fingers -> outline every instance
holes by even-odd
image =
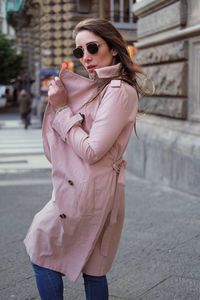
[[[62,87],[63,85],[59,77],[55,77],[55,82],[58,87]]]
[[[53,107],[55,110],[60,107],[65,106],[67,102],[67,93],[65,88],[62,82],[59,77],[55,77],[54,80],[52,80],[49,86],[48,95],[48,99],[50,103]]]
[[[55,77],[54,81],[53,79],[49,86],[49,90],[51,87],[57,88],[55,87],[63,87],[63,85],[59,77]]]

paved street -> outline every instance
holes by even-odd
[[[124,229],[118,253],[112,268],[108,275],[110,300],[194,300],[200,299],[200,198],[186,194],[139,179],[127,173],[126,200],[126,216]],[[5,114],[0,114],[0,206],[1,214],[0,225],[1,229],[0,242],[0,300],[27,300],[40,299],[35,285],[34,278],[23,243],[25,235],[35,213],[43,207],[50,197],[52,188],[50,179],[51,173],[50,166],[43,154],[40,125],[37,119],[33,117],[31,127],[25,131],[17,114]],[[74,284],[64,277],[65,295],[66,300],[80,300],[85,299],[82,277]]]

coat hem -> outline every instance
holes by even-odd
[[[25,238],[24,243],[25,247],[28,255],[29,255],[30,260],[35,264],[41,267],[42,267],[58,272],[67,277],[70,281],[75,282],[77,281],[80,275],[81,271],[80,271],[78,275],[74,276],[73,277],[68,274],[62,267],[55,263],[55,264],[52,262],[48,262],[49,258],[50,259],[52,260],[52,256],[42,258],[36,257],[32,254],[30,254],[30,252],[26,244],[26,240]],[[53,259],[54,261],[56,260],[54,259]]]

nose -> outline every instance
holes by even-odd
[[[88,49],[84,49],[83,60],[84,61],[86,62],[91,61],[92,58],[91,55],[87,50]]]

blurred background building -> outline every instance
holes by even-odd
[[[133,135],[126,154],[129,164],[129,171],[140,177],[191,193],[200,195],[200,67],[200,0],[142,0],[138,1],[128,0],[28,0],[6,0],[6,14],[8,23],[15,29],[19,49],[25,56],[22,78],[30,87],[36,98],[40,99],[40,92],[39,71],[59,70],[62,63],[66,61],[74,63],[74,71],[82,74],[83,70],[77,61],[72,57],[72,50],[74,46],[73,29],[78,22],[88,17],[100,17],[108,19],[118,28],[129,45],[135,45],[139,50],[135,56],[135,60],[155,83],[155,93],[151,96],[142,97],[140,101],[140,111],[146,114],[137,121],[139,140]],[[5,1],[1,0],[1,5],[5,5]]]
[[[125,0],[116,1],[112,0],[108,1],[88,0],[79,0],[75,1],[67,0],[42,0],[7,0],[7,20],[15,29],[20,51],[25,54],[24,68],[26,72],[25,79],[29,76],[34,79],[39,70],[59,70],[62,62],[67,61],[75,62],[72,54],[72,50],[75,45],[73,37],[73,28],[79,21],[88,17],[101,17],[109,19],[118,27],[127,41],[132,45],[132,41],[136,41],[136,21],[133,15],[132,6],[135,1]],[[79,73],[83,72],[79,64],[75,64],[75,71]],[[36,93],[37,88],[34,89]]]
[[[15,38],[15,32],[13,27],[8,24],[6,17],[6,0],[0,0],[0,33],[6,34],[5,35],[9,38]]]

